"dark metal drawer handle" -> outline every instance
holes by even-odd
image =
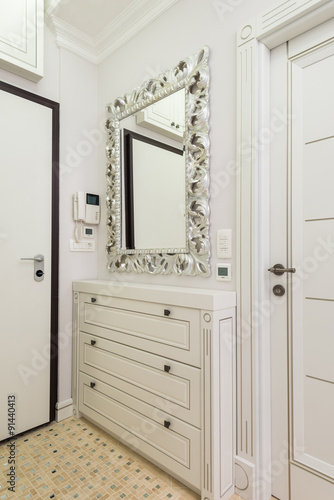
[[[164,428],[165,426],[168,430],[169,429],[171,422],[166,420],[164,422]]]
[[[93,347],[96,343],[96,340],[91,340],[91,344]]]
[[[164,371],[168,373],[170,371],[171,367],[168,365],[164,365]]]
[[[94,297],[92,297],[91,300],[92,303],[95,303],[97,299]]]
[[[94,388],[96,384],[95,382],[91,382],[90,385],[91,388]]]
[[[171,312],[170,310],[166,309],[164,309],[164,316],[169,316]]]

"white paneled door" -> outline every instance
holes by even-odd
[[[272,115],[285,117],[274,132],[271,150],[271,266],[281,264],[287,270],[281,274],[271,271],[272,305],[271,325],[272,373],[272,427],[273,431],[272,454],[273,495],[282,500],[334,500],[334,37],[334,22],[330,21],[273,50],[271,54],[272,64],[271,87]]]
[[[54,416],[53,410],[55,397],[57,352],[55,348],[57,303],[57,262],[58,258],[56,206],[58,202],[57,197],[58,104],[24,92],[0,82],[0,278],[0,336],[1,340],[0,359],[0,440],[9,438],[13,432],[17,434],[50,421]]]

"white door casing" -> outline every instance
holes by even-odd
[[[271,415],[270,392],[270,339],[271,291],[267,268],[274,264],[270,261],[269,248],[269,154],[272,137],[281,127],[286,125],[286,115],[279,110],[274,118],[269,117],[270,99],[269,95],[270,77],[270,50],[320,24],[334,16],[334,4],[333,0],[305,1],[282,1],[277,7],[256,18],[242,27],[238,35],[238,152],[239,171],[237,179],[238,191],[238,281],[238,352],[237,356],[238,384],[238,410],[236,472],[237,492],[245,498],[269,499],[271,494]],[[279,470],[283,467],[281,462],[273,465]]]
[[[272,448],[271,452],[273,463],[279,463],[280,467],[272,475],[272,492],[281,500],[289,498],[289,454],[288,417],[289,413],[288,392],[288,375],[289,371],[288,356],[288,339],[287,328],[288,314],[287,303],[289,295],[288,279],[296,279],[288,274],[280,276],[270,275],[271,310],[270,315],[271,365],[271,417],[272,429],[276,429],[272,436]],[[287,42],[271,51],[271,82],[270,95],[271,117],[279,110],[285,113],[286,119],[278,131],[273,135],[270,148],[270,265],[281,263],[288,266],[287,217],[287,204],[288,170],[287,166],[288,150],[287,136],[288,138],[289,113],[287,105],[288,101],[288,84]],[[275,297],[272,290],[275,285],[283,285],[287,291],[283,297]],[[279,387],[282,392],[280,398],[274,397],[272,387]]]
[[[8,407],[8,395],[15,395],[15,434],[20,433],[50,421],[53,417],[56,394],[57,352],[56,340],[57,334],[58,242],[58,135],[59,131],[58,104],[0,82],[0,106],[2,119],[0,119],[1,163],[1,214],[0,229],[1,277],[0,298],[1,306],[0,329],[1,338],[0,373],[2,379],[0,394],[0,440],[8,438]],[[32,258],[38,254],[44,255],[44,280],[37,282],[34,278],[34,261],[21,258]]]

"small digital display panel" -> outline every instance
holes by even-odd
[[[228,275],[228,268],[226,267],[218,267],[218,276],[225,277],[229,276]]]
[[[99,204],[99,195],[87,193],[86,196],[86,203],[90,205],[93,205],[98,206]]]
[[[93,233],[93,229],[89,228],[86,228],[85,231],[86,235],[92,235]]]

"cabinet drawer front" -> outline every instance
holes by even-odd
[[[80,329],[89,333],[99,332],[100,335],[159,354],[164,354],[175,359],[184,361],[195,366],[200,366],[200,348],[199,311],[180,307],[125,300],[101,296],[92,297],[82,293],[81,302]],[[96,302],[91,302],[92,298]]]
[[[198,427],[200,426],[200,370],[195,368],[126,346],[80,332],[80,370],[101,380],[117,388],[121,387],[126,392],[144,400],[155,407],[168,409],[169,412],[175,415],[181,410],[180,417]],[[169,367],[169,372],[165,371],[165,367]]]
[[[129,396],[122,395],[121,391],[115,393],[108,385],[98,382],[94,388],[90,387],[91,378],[84,374],[80,374],[79,381],[79,408],[82,413],[99,422],[111,432],[117,430],[118,438],[128,443],[132,447],[142,449],[142,443],[146,444],[156,460],[182,476],[183,473],[192,478],[191,483],[196,482],[195,486],[199,488],[200,450],[200,434],[199,430],[166,414],[157,413],[156,409]],[[170,427],[166,428],[163,424],[165,420],[170,422]]]

